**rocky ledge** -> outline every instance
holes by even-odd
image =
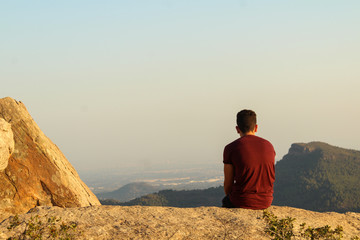
[[[18,227],[11,231],[7,229],[14,221],[14,216],[4,220],[0,225],[0,239],[17,236],[24,231],[26,224],[32,217],[38,216],[42,223],[47,224],[47,219],[54,217],[61,218],[60,223],[70,224],[76,223],[75,239],[99,240],[104,239],[270,239],[264,234],[265,222],[262,218],[263,211],[259,210],[235,209],[226,209],[215,207],[185,208],[132,206],[133,207],[111,206],[92,206],[76,208],[44,207],[37,207],[25,214],[19,215]],[[343,239],[350,239],[355,236],[360,236],[360,213],[351,212],[344,214],[331,212],[327,213],[314,212],[296,208],[272,206],[268,209],[281,219],[289,216],[297,219],[294,224],[296,230],[302,222],[314,227],[321,227],[329,224],[333,229],[340,224],[344,230]]]

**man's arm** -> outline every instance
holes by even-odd
[[[225,195],[229,195],[231,191],[232,186],[234,181],[234,168],[232,164],[224,164],[224,187]]]

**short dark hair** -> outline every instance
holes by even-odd
[[[239,129],[240,129],[242,133],[247,133],[254,130],[257,123],[256,117],[256,113],[254,111],[245,109],[237,113],[237,125]]]

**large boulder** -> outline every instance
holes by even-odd
[[[25,212],[36,206],[82,207],[85,206],[100,205],[98,199],[82,181],[73,167],[68,161],[56,145],[48,138],[44,134],[37,125],[28,112],[24,104],[8,97],[0,100],[0,209],[5,212],[14,214]]]

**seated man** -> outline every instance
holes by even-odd
[[[273,186],[275,179],[275,150],[270,142],[262,138],[255,136],[258,127],[256,121],[256,113],[250,110],[242,110],[237,115],[237,122],[236,131],[240,134],[240,138],[227,145],[224,150],[223,158],[224,168],[224,190],[226,195],[223,201],[223,207],[233,208],[262,209],[266,209],[271,205],[273,198]]]

